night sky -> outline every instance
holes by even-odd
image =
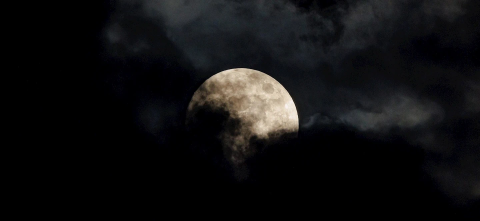
[[[35,14],[16,28],[24,33],[19,40],[26,42],[18,54],[26,56],[18,67],[27,69],[25,106],[28,131],[20,142],[35,147],[22,154],[35,165],[25,166],[34,184],[32,203],[42,205],[45,198],[52,199],[66,212],[66,217],[124,218],[129,217],[139,220],[161,220],[169,215],[198,217],[197,211],[212,217],[264,216],[274,218],[290,215],[297,218],[413,218],[461,220],[478,220],[480,213],[480,21],[480,2],[475,0],[250,0],[113,0],[63,5],[36,3],[23,12]],[[300,127],[298,138],[265,149],[247,162],[251,172],[246,180],[238,181],[214,142],[201,144],[210,151],[198,150],[185,128],[186,109],[195,90],[212,75],[230,68],[250,68],[266,73],[281,83],[292,96],[298,111]]]

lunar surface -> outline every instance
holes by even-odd
[[[218,142],[224,157],[234,166],[240,165],[247,159],[268,145],[297,136],[299,126],[297,110],[291,97],[287,91],[278,81],[266,74],[252,69],[238,68],[224,71],[212,76],[203,83],[194,94],[188,106],[186,122],[188,128],[199,137],[207,139],[211,138]]]

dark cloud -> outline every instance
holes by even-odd
[[[333,1],[299,0],[283,1],[197,0],[148,0],[126,1],[110,1],[99,20],[104,26],[95,30],[94,40],[87,45],[99,45],[89,55],[90,66],[82,66],[91,89],[78,88],[77,97],[84,93],[88,94],[77,108],[83,144],[99,146],[84,151],[96,155],[93,165],[100,167],[96,173],[107,196],[125,203],[126,199],[141,200],[148,194],[174,201],[178,198],[200,199],[212,197],[220,202],[235,204],[253,201],[253,205],[261,207],[264,203],[293,211],[297,202],[297,211],[322,208],[326,211],[367,211],[371,207],[383,209],[391,214],[414,214],[419,211],[427,218],[466,218],[474,216],[480,193],[480,124],[480,113],[479,28],[476,22],[480,8],[480,3],[472,0],[391,0]],[[261,152],[249,161],[250,178],[239,183],[231,178],[232,168],[222,167],[223,153],[214,148],[205,157],[190,149],[192,140],[187,138],[184,126],[187,107],[193,93],[209,77],[223,70],[240,67],[257,69],[277,79],[293,97],[300,117],[301,131],[298,139]],[[142,189],[137,195],[129,189],[124,198],[116,193],[131,187]],[[307,203],[307,199],[331,203],[327,206]],[[216,147],[215,141],[202,140],[206,146]]]

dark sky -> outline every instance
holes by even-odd
[[[217,215],[227,212],[232,216],[257,213],[277,217],[287,215],[314,217],[413,217],[473,220],[479,215],[480,183],[480,31],[479,24],[480,2],[472,0],[282,0],[275,1],[258,0],[113,0],[74,4],[52,14],[30,9],[39,17],[28,20],[24,36],[32,63],[28,70],[39,70],[26,79],[28,98],[25,103],[31,126],[31,140],[53,147],[32,151],[28,157],[45,156],[38,164],[46,166],[30,169],[36,180],[43,180],[46,187],[58,186],[60,202],[72,202],[72,217],[99,212],[102,217],[148,216],[160,219],[177,209],[186,213],[197,210]],[[240,182],[232,178],[231,169],[219,158],[193,151],[184,127],[186,108],[195,90],[209,77],[223,70],[240,67],[255,69],[268,74],[280,82],[292,96],[299,114],[300,130],[298,139],[267,149],[249,162],[251,172],[248,179]]]

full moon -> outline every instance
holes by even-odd
[[[293,100],[287,91],[278,81],[266,74],[256,70],[241,68],[222,71],[207,79],[195,92],[188,106],[186,122],[187,127],[205,136],[213,136],[222,147],[224,157],[234,166],[240,165],[247,159],[268,145],[280,142],[285,139],[297,137],[299,127],[298,114]],[[212,133],[201,133],[208,130]]]

